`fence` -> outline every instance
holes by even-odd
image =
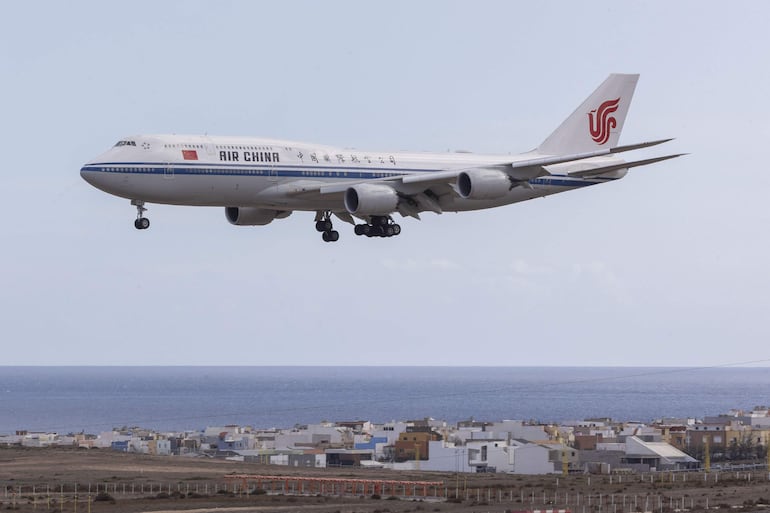
[[[402,498],[445,499],[446,489],[443,482],[370,479],[333,478],[290,476],[256,475],[231,475],[225,477],[234,484],[240,484],[240,490],[250,493],[259,492],[298,495],[355,496],[384,495]]]
[[[703,500],[698,500],[686,493],[658,494],[586,494],[565,492],[549,494],[545,492],[537,493],[533,490],[527,494],[523,489],[517,493],[513,490],[482,488],[462,490],[447,498],[458,499],[468,502],[473,501],[477,503],[496,504],[515,503],[518,509],[528,508],[528,511],[541,510],[568,510],[574,513],[587,513],[591,512],[616,513],[660,512],[710,507],[708,497]]]
[[[603,475],[538,476],[541,482],[537,485],[507,486],[503,484],[486,487],[461,484],[458,477],[456,486],[436,481],[411,481],[283,476],[233,475],[217,481],[193,480],[174,482],[123,481],[117,478],[110,482],[22,485],[15,482],[0,482],[0,506],[16,506],[22,504],[51,511],[90,513],[93,502],[99,499],[126,499],[156,497],[160,494],[171,496],[200,497],[223,495],[245,498],[258,494],[291,495],[317,495],[334,497],[377,496],[416,500],[447,500],[495,504],[510,504],[512,509],[569,509],[574,513],[612,513],[663,512],[676,510],[714,507],[708,496],[692,496],[688,494],[693,488],[716,485],[745,486],[767,486],[770,473],[754,469],[703,473],[662,473]],[[633,484],[638,490],[640,483],[651,490],[646,493],[604,493],[599,490]],[[514,480],[520,476],[507,476]],[[484,479],[477,475],[470,478]]]

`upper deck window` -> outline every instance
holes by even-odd
[[[115,147],[124,146],[136,146],[136,142],[132,140],[120,140],[122,141],[118,141],[115,145]]]

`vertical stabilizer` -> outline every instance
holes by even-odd
[[[622,129],[639,76],[638,74],[612,74],[535,150],[539,153],[553,155],[585,152],[597,149],[610,148],[617,146]]]

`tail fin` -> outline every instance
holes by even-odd
[[[638,74],[612,74],[536,149],[538,153],[553,155],[584,152],[596,149],[611,148],[617,145],[639,76]]]

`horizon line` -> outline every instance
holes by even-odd
[[[139,363],[122,364],[108,363],[72,363],[68,364],[24,363],[0,364],[0,368],[21,367],[54,368],[82,367],[165,368],[292,368],[437,368],[581,368],[589,369],[600,368],[622,368],[689,369],[738,368],[765,368],[770,367],[770,359],[745,362],[706,365],[686,364],[643,365],[601,364],[580,365],[542,364],[518,365],[487,365],[424,364],[420,365],[384,364],[377,365],[367,364],[286,364],[282,363],[270,364],[223,364],[219,363],[205,364],[198,363],[184,364],[165,363],[161,364]]]

